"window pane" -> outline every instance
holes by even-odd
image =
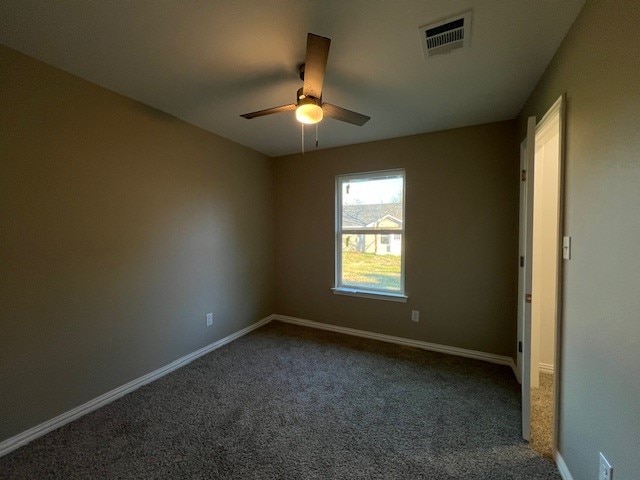
[[[396,175],[363,179],[351,179],[342,181],[342,229],[349,229],[365,228],[370,229],[402,229],[403,209],[403,177]]]
[[[349,286],[397,291],[401,289],[401,235],[358,234],[344,235],[342,237],[342,268],[341,277],[343,286]]]

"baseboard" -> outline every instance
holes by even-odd
[[[539,370],[541,373],[554,374],[554,365],[550,364],[543,363],[539,363]]]
[[[274,314],[271,319],[287,323],[341,333],[385,342],[414,347],[426,350],[481,360],[510,367],[516,373],[516,367],[512,358],[489,353],[415,340],[367,331],[338,326],[279,314]]]
[[[382,334],[312,321],[284,315],[272,314],[249,326],[172,362],[162,367],[87,402],[10,438],[0,442],[0,457],[111,402],[139,388],[164,376],[208,353],[219,348],[248,333],[274,320],[319,329],[325,330],[402,345],[458,356],[476,359],[502,365],[509,366],[516,374],[516,366],[512,358],[483,352]],[[572,480],[570,475],[564,480]]]
[[[273,319],[273,314],[245,328],[212,343],[147,374],[91,400],[66,412],[1,442],[0,443],[0,457],[52,431],[85,415],[141,387],[166,375],[208,353],[219,348],[248,333],[268,323]]]
[[[555,457],[556,464],[558,468],[560,474],[563,480],[574,480],[563,458],[559,452],[556,452]]]

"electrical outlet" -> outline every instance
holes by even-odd
[[[213,314],[211,313],[207,313],[206,318],[206,324],[207,326],[211,326],[213,323]]]
[[[600,451],[599,454],[599,475],[598,480],[613,480],[613,468],[608,461]]]
[[[419,322],[419,318],[420,314],[419,311],[415,310],[412,310],[411,315],[411,320],[414,322]]]

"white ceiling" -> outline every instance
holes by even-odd
[[[93,1],[3,0],[0,4],[0,43],[269,155],[276,156],[300,151],[300,129],[292,111],[246,121],[239,114],[294,102],[296,90],[301,86],[296,67],[304,60],[307,31],[332,38],[323,92],[323,100],[373,117],[363,128],[330,119],[320,123],[320,148],[325,148],[515,118],[586,0],[183,0],[126,0]],[[424,61],[418,27],[473,8],[470,48]],[[308,149],[313,147],[313,127],[307,127]]]

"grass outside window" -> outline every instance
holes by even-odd
[[[342,254],[342,274],[343,284],[346,286],[354,285],[367,287],[375,289],[392,290],[399,290],[401,287],[401,257],[397,255],[378,255],[374,253],[368,253],[344,251]]]

